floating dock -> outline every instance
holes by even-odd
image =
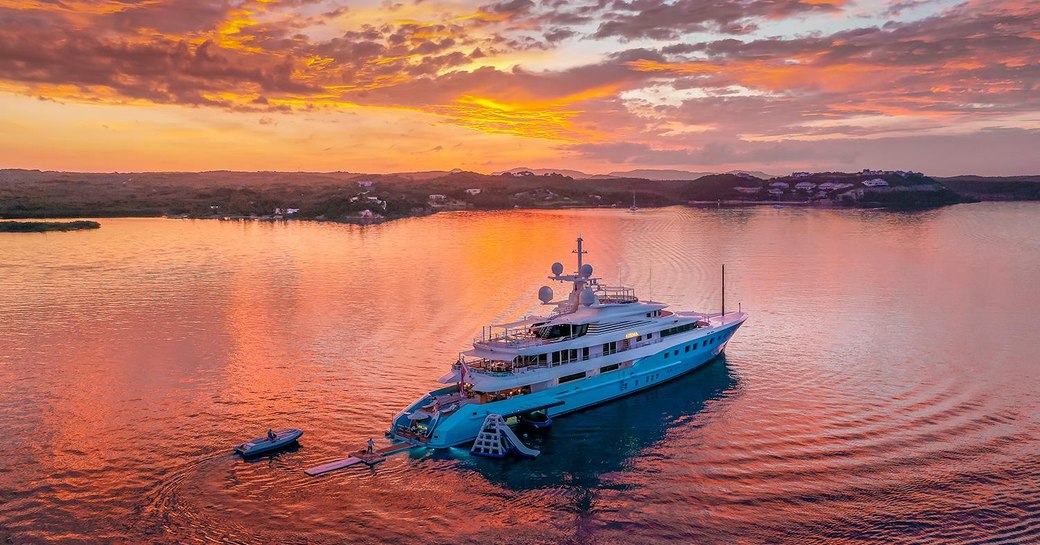
[[[307,475],[315,476],[352,466],[357,464],[362,463],[372,466],[385,460],[387,455],[404,451],[410,449],[415,445],[406,442],[404,443],[397,443],[369,452],[363,449],[355,452],[350,456],[344,459],[334,461],[304,470]]]

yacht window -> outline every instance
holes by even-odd
[[[684,351],[685,352],[689,353],[691,349],[690,345],[686,345]]]
[[[667,352],[665,352],[664,355],[664,359],[667,359],[669,357],[669,353]]]
[[[605,366],[600,368],[600,373],[604,373],[613,371],[618,369],[619,368],[619,364],[613,364],[611,365]]]
[[[521,365],[526,366],[535,366],[540,364],[544,365],[547,360],[547,355],[543,353],[543,354],[524,356],[521,357]]]
[[[698,346],[698,344],[696,341],[693,345],[693,349],[696,350]]]
[[[653,333],[651,332],[652,333],[648,333],[646,337],[648,338],[646,339],[652,339],[653,337]]]
[[[571,375],[564,376],[559,378],[558,383],[561,384],[568,382],[585,378],[585,371],[580,373],[576,373]]]
[[[577,325],[567,324],[557,324],[549,326],[539,327],[536,333],[538,337],[546,339],[555,339],[574,336],[581,336],[586,334],[588,329],[588,324],[581,324]]]
[[[582,350],[582,360],[586,360],[589,359],[590,354],[590,350],[589,347],[583,347]]]
[[[674,355],[678,356],[679,352],[679,350],[677,349],[674,350]]]

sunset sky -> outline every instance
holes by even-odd
[[[920,170],[933,174],[1040,174],[1040,2],[1025,0],[510,0],[493,3],[461,0],[364,0],[345,2],[314,0],[0,0],[0,167],[95,171],[235,169],[383,172],[462,168],[484,172],[520,166],[566,168],[597,172],[635,168],[673,168],[720,171],[744,167],[778,174],[798,170],[885,168]]]

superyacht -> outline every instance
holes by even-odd
[[[577,238],[577,270],[565,275],[562,263],[553,263],[550,278],[569,287],[566,296],[554,301],[553,289],[544,285],[537,294],[544,305],[553,309],[547,316],[531,316],[519,321],[485,327],[471,350],[464,352],[439,382],[450,385],[430,392],[396,415],[387,434],[390,439],[433,448],[444,448],[473,442],[489,414],[521,418],[540,415],[553,417],[580,410],[655,386],[690,372],[719,356],[748,315],[743,312],[725,312],[711,313],[669,310],[665,303],[639,300],[632,288],[603,285],[590,264],[584,263],[583,239]]]

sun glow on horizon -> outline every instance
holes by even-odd
[[[1040,85],[1034,69],[1040,54],[1040,6],[997,0],[909,8],[898,2],[881,2],[883,12],[858,25],[850,16],[878,8],[878,0],[741,2],[708,14],[688,0],[614,9],[593,3],[552,8],[522,1],[363,2],[344,8],[326,0],[303,5],[264,0],[241,0],[231,5],[83,0],[58,4],[28,0],[1,1],[0,64],[1,166],[74,170],[324,169],[379,172],[460,168],[495,171],[523,164],[553,164],[599,172],[618,168],[769,169],[790,165],[834,169],[883,164],[892,149],[917,145],[921,151],[909,167],[945,175],[950,153],[992,142],[1023,151],[1017,163],[996,165],[978,157],[976,173],[1010,173],[1040,169],[1040,159],[1029,153],[1040,141]],[[828,154],[798,143],[823,142]]]

